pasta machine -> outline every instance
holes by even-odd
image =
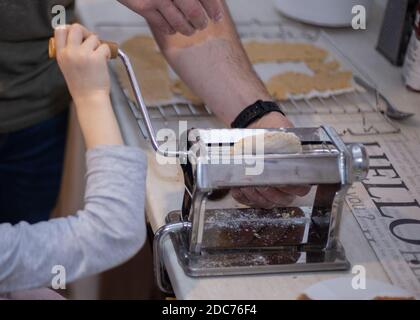
[[[340,223],[345,196],[349,188],[354,182],[364,180],[368,171],[368,157],[364,146],[359,144],[346,145],[333,128],[326,126],[315,128],[295,128],[273,130],[257,129],[192,129],[185,133],[187,142],[183,150],[170,151],[162,150],[159,144],[135,75],[128,56],[117,47],[111,46],[114,56],[120,57],[125,66],[152,145],[156,152],[168,156],[178,157],[184,172],[185,190],[183,205],[179,211],[171,212],[166,217],[167,224],[156,232],[154,242],[154,259],[157,282],[162,291],[171,292],[170,284],[166,279],[164,260],[167,240],[171,240],[180,265],[188,276],[197,277],[292,272],[346,270],[350,266],[339,240]],[[269,209],[258,209],[229,204],[225,205],[217,198],[218,193],[234,188],[252,187],[301,186],[312,186],[312,203]],[[263,153],[255,152],[240,154],[231,153],[235,145],[243,138],[263,135],[272,132],[292,133],[298,137],[302,147],[300,153]]]
[[[156,275],[160,288],[167,292],[171,290],[164,276],[164,240],[170,235],[180,264],[187,275],[194,277],[292,272],[346,270],[350,267],[339,239],[341,216],[346,193],[352,184],[365,178],[368,170],[368,158],[365,148],[358,144],[346,145],[331,127],[310,128],[278,129],[298,135],[302,145],[302,152],[290,154],[233,155],[228,151],[242,136],[257,135],[271,130],[192,130],[195,141],[188,150],[198,143],[200,152],[189,154],[187,163],[183,164],[186,189],[182,210],[169,213],[166,220],[167,224],[156,233],[154,246]],[[277,208],[268,210],[234,206],[222,207],[211,197],[220,190],[243,187],[301,186],[312,186],[312,204]],[[262,167],[263,172],[251,176],[246,169]]]

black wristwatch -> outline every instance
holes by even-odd
[[[267,114],[273,112],[278,112],[285,116],[285,114],[275,102],[258,100],[258,101],[245,109],[238,115],[231,125],[232,128],[247,128],[249,125],[258,120]]]

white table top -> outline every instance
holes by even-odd
[[[269,275],[193,279],[186,276],[179,265],[172,245],[168,240],[166,247],[165,264],[178,299],[294,299],[308,287],[320,281],[341,276],[347,273],[342,272]],[[376,83],[379,89],[387,94],[391,101],[401,110],[416,112],[419,104],[419,95],[408,91],[404,86],[401,79],[401,69],[393,66],[375,50],[379,30],[382,18],[383,8],[378,5],[366,31],[356,31],[348,29],[328,29],[327,32],[347,55],[367,72]],[[161,166],[156,163],[154,154],[147,148],[149,155],[149,168],[147,188],[147,210],[148,218],[154,230],[163,225],[165,217],[170,211],[181,209],[183,191],[183,178],[181,170],[175,165],[169,165]],[[347,256],[352,265],[361,264],[367,268],[367,277],[386,282],[391,282],[362,233],[359,226],[347,207],[344,212],[340,238],[346,250]],[[228,1],[231,6],[235,21],[249,20],[255,18],[265,21],[280,21],[280,17],[275,11],[271,1],[234,0]],[[144,141],[138,137],[138,130],[132,117],[125,108],[116,108],[117,115],[122,126],[126,140],[131,144],[144,145]],[[96,0],[85,1],[79,0],[79,10],[84,13],[81,21],[90,21],[92,27],[96,24],[91,21],[92,10],[83,10],[95,4]],[[404,123],[403,130],[413,130],[420,125],[420,116],[416,114],[414,118]],[[126,19],[139,19],[128,13],[123,8],[119,7],[115,11],[115,16],[126,16]],[[105,19],[106,15],[100,15],[95,11],[96,19]],[[109,5],[116,6],[108,1],[104,1]]]

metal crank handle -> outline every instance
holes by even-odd
[[[172,294],[172,289],[170,284],[165,281],[164,275],[165,269],[163,259],[164,242],[169,235],[173,234],[178,233],[185,229],[191,229],[193,225],[189,222],[179,222],[166,225],[160,228],[156,233],[154,239],[153,247],[154,261],[154,265],[155,275],[158,287],[165,293]]]
[[[151,142],[152,146],[157,153],[164,155],[173,156],[177,156],[178,152],[174,151],[172,154],[169,152],[165,152],[161,150],[156,138],[155,130],[154,129],[149,115],[148,110],[141,92],[140,86],[128,55],[124,53],[120,48],[118,51],[118,55],[122,61],[127,72],[134,95],[137,104],[143,117],[146,127],[149,138]]]
[[[156,138],[155,130],[154,130],[142,93],[129,57],[120,49],[117,43],[108,41],[101,41],[101,42],[110,46],[111,52],[111,59],[115,59],[118,57],[121,59],[128,74],[129,79],[133,90],[136,101],[145,122],[146,127],[149,138],[153,147],[155,151],[163,155],[172,156],[178,156],[184,153],[175,151],[165,151],[161,150]],[[51,38],[49,42],[49,58],[56,58],[56,52],[55,39]]]

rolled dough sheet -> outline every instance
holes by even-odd
[[[269,132],[252,136],[248,136],[242,139],[235,143],[232,152],[233,155],[250,154],[256,154],[258,150],[256,146],[260,141],[264,141],[264,154],[287,154],[302,153],[302,146],[299,138],[293,133],[277,131]]]
[[[328,52],[325,50],[311,44],[303,43],[273,42],[267,42],[251,41],[243,44],[252,64],[277,61],[275,62],[308,61],[324,61],[328,56]]]
[[[337,71],[339,72],[323,73],[317,73],[312,76],[306,74],[291,72],[284,73],[271,78],[266,85],[271,95],[279,100],[286,100],[289,95],[294,95],[309,94],[315,91],[322,92],[333,91],[337,91],[342,89],[351,88],[352,78],[352,73],[345,71]]]
[[[336,72],[338,71],[340,67],[340,63],[338,61],[334,60],[332,61],[327,62],[321,61],[306,61],[306,65],[316,74],[321,73],[329,73]]]

